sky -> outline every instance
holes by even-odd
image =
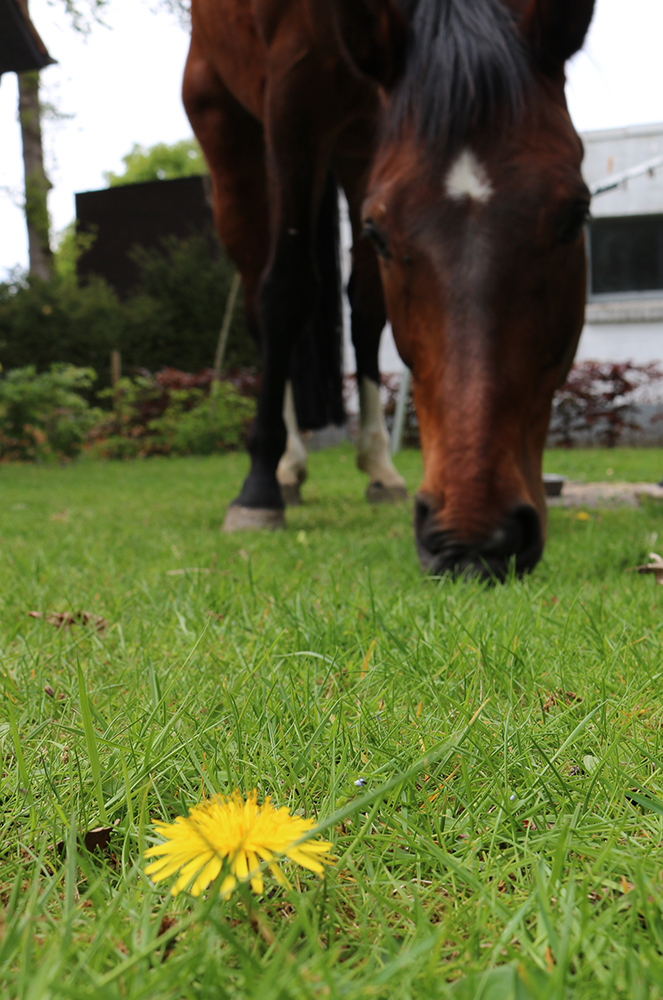
[[[87,39],[73,31],[63,12],[63,0],[29,0],[32,17],[52,56],[59,62],[42,73],[43,100],[53,104],[61,115],[72,116],[44,123],[47,170],[54,186],[48,201],[55,234],[75,218],[74,193],[104,187],[103,171],[122,172],[121,158],[137,143],[148,145],[190,137],[191,131],[180,102],[180,85],[188,44],[187,34],[172,15],[151,12],[149,0],[114,0],[105,18],[108,28],[96,24]],[[663,35],[663,0],[597,0],[596,15],[584,49],[569,63],[567,94],[574,123],[579,131],[663,121],[663,63],[660,52]],[[23,178],[20,133],[16,115],[17,87],[15,74],[7,73],[0,80],[0,281],[12,268],[27,266],[27,242],[21,204]]]

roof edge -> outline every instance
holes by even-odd
[[[663,136],[663,122],[658,122],[619,127],[610,129],[580,131],[581,137],[585,143],[598,142],[613,139],[640,138],[650,136]]]
[[[9,20],[10,36],[9,43],[4,46],[0,45],[0,75],[5,72],[24,72],[42,69],[57,62],[50,54],[29,16],[26,0],[0,0],[0,7],[4,7],[5,13]],[[12,34],[15,34],[14,41],[16,47],[12,47]],[[13,22],[14,29],[10,29]]]

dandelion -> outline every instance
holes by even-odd
[[[322,874],[332,843],[323,840],[307,841],[307,834],[315,825],[315,821],[291,815],[287,807],[276,809],[268,796],[262,806],[257,804],[257,793],[255,789],[245,802],[237,789],[231,796],[217,796],[190,809],[188,817],[177,817],[174,823],[154,822],[154,828],[165,841],[145,851],[145,857],[158,857],[145,870],[156,883],[180,871],[171,891],[175,896],[191,884],[191,893],[196,897],[215,880],[225,864],[229,870],[220,887],[221,896],[227,899],[239,881],[249,881],[255,894],[263,893],[261,862],[265,862],[279,884],[289,888],[289,882],[276,861],[281,858],[287,858],[317,874]]]

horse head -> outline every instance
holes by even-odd
[[[503,580],[512,564],[518,574],[533,569],[543,551],[547,513],[540,469],[554,392],[570,369],[583,324],[586,286],[584,231],[590,197],[581,175],[582,146],[569,117],[564,94],[564,62],[582,46],[593,12],[594,0],[398,0],[358,0],[363,16],[350,32],[348,14],[338,18],[349,53],[361,71],[373,75],[381,87],[383,109],[381,133],[363,208],[365,229],[378,253],[389,317],[400,354],[412,371],[425,470],[415,507],[416,544],[422,566],[433,573],[471,573]],[[348,0],[334,0],[342,14]]]

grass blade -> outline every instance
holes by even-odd
[[[105,825],[108,821],[103,795],[102,778],[97,745],[83,673],[79,662],[77,666],[80,707],[89,760],[94,782],[94,788],[98,804],[101,822]]]

